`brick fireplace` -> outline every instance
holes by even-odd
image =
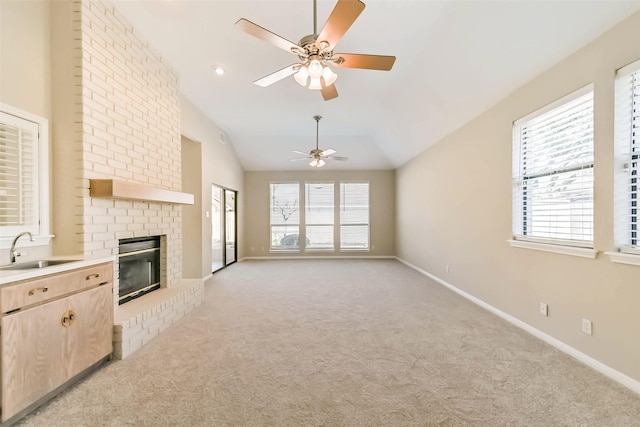
[[[114,354],[116,358],[124,358],[176,321],[202,300],[204,290],[202,280],[182,280],[182,204],[159,201],[100,198],[90,197],[90,179],[115,179],[164,190],[182,191],[180,98],[177,75],[169,65],[136,35],[132,27],[109,2],[99,0],[79,1],[72,4],[74,86],[77,93],[73,100],[76,144],[80,176],[75,180],[78,191],[76,213],[77,245],[86,257],[117,256],[119,240],[162,234],[165,265],[161,274],[161,289],[118,307],[119,280],[114,283]],[[118,266],[116,261],[114,277],[118,277]]]

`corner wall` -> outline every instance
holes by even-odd
[[[186,278],[205,278],[211,274],[212,248],[211,202],[212,198],[212,184],[228,188],[237,191],[238,233],[238,258],[243,252],[242,237],[244,233],[244,226],[241,216],[246,206],[243,201],[244,185],[243,170],[235,152],[231,141],[221,137],[223,131],[183,96],[181,100],[182,122],[182,131],[184,143],[188,148],[187,157],[183,159],[185,168],[201,169],[202,174],[198,177],[185,173],[185,178],[191,175],[190,179],[186,181],[184,190],[196,194],[196,203],[192,206],[185,206],[183,211],[185,216],[184,229],[184,252],[192,258],[184,261],[185,270],[184,274]]]
[[[640,381],[640,267],[613,263],[602,252],[596,260],[510,247],[506,240],[511,238],[511,185],[512,125],[513,121],[591,82],[595,82],[595,249],[602,251],[613,251],[613,103],[615,70],[640,57],[640,35],[640,13],[636,13],[595,41],[541,75],[478,117],[397,170],[397,256],[468,294],[558,340],[636,381]],[[593,320],[593,337],[581,332],[581,318]],[[538,315],[539,301],[549,304],[549,318]]]

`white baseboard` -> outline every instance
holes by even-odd
[[[640,395],[640,382],[612,368],[559,340],[504,312],[496,308],[472,295],[465,292],[436,276],[398,257],[394,257],[400,262],[417,271],[431,279],[455,292],[463,297],[527,332],[580,361],[595,370],[633,391]]]
[[[309,255],[295,256],[277,255],[275,256],[258,256],[244,257],[239,259],[239,261],[256,260],[299,260],[322,259],[391,259],[398,259],[394,256],[374,255],[339,255],[321,256]]]

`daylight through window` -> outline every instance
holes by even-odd
[[[514,123],[513,206],[513,231],[516,239],[583,247],[593,247],[593,188],[594,166],[593,121],[593,89],[590,85]]]
[[[616,246],[623,252],[635,253],[640,254],[640,236],[638,228],[640,223],[638,210],[640,166],[640,60],[619,70],[617,74],[615,93],[615,194],[615,236]]]

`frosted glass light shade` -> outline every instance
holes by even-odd
[[[294,74],[294,77],[297,82],[298,83],[302,86],[306,86],[309,75],[309,74],[308,70],[306,66],[302,66],[297,73]]]
[[[308,71],[311,78],[318,78],[322,75],[323,71],[323,65],[318,60],[314,59],[312,60],[311,60],[308,67],[309,69]]]
[[[320,80],[320,79],[318,76],[317,78],[311,77],[309,87],[309,89],[314,90],[321,90],[322,88]]]
[[[325,81],[325,86],[329,86],[334,83],[338,76],[327,66],[325,66],[322,75]]]

